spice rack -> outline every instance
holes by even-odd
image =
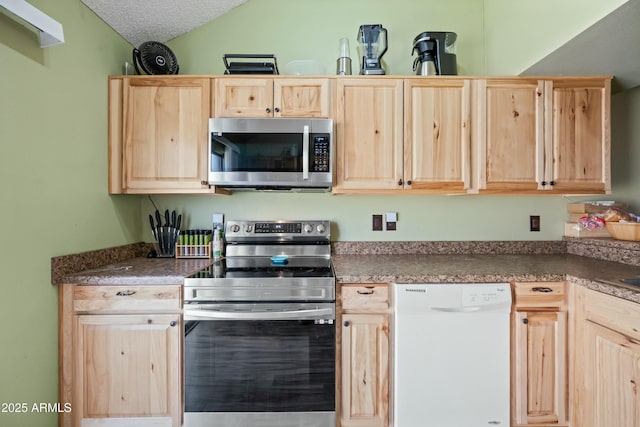
[[[208,259],[212,258],[212,242],[201,245],[176,244],[175,249],[175,258],[188,258],[192,259],[197,258],[204,259]]]

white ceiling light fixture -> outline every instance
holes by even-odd
[[[0,0],[0,6],[39,30],[40,46],[43,48],[59,44],[64,43],[64,37],[63,28],[61,24],[24,0]]]

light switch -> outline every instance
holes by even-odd
[[[397,217],[397,213],[395,212],[388,212],[385,214],[386,224],[386,230],[389,231],[395,231],[396,229]]]

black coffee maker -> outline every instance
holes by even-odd
[[[455,43],[457,39],[457,34],[453,32],[423,32],[414,38],[412,54],[417,53],[416,57],[413,64],[413,71],[418,75],[457,75],[457,65],[455,51]]]

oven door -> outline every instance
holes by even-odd
[[[300,427],[335,427],[335,307],[334,303],[308,304],[284,304],[257,303],[253,304],[185,304],[185,353],[184,357],[185,381],[185,427]]]

